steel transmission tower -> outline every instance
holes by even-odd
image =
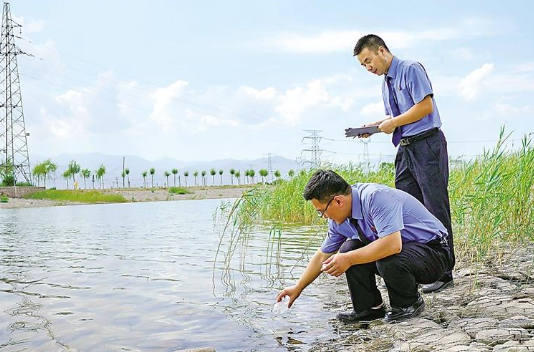
[[[311,160],[307,160],[303,163],[309,163],[311,169],[318,169],[321,164],[321,155],[324,150],[320,149],[319,144],[322,138],[319,134],[320,130],[306,130],[304,131],[310,133],[310,135],[303,138],[303,140],[307,139],[311,139],[311,148],[305,149],[301,152],[307,152],[311,153]]]
[[[361,160],[361,163],[365,165],[367,168],[368,173],[370,170],[370,162],[369,149],[368,145],[371,141],[370,138],[363,138],[359,140],[363,143],[363,163]]]
[[[28,133],[26,133],[17,60],[17,55],[26,54],[15,45],[15,36],[12,29],[22,26],[12,20],[11,16],[9,3],[4,3],[2,21],[0,50],[0,149],[2,156],[0,161],[3,168],[2,172],[6,175],[12,174],[15,181],[24,179],[27,182],[31,182],[31,176],[27,142]]]

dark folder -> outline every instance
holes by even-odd
[[[366,134],[370,134],[368,135],[383,132],[379,130],[378,126],[367,126],[369,127],[349,128],[345,129],[345,136],[348,137],[356,137],[361,136]]]

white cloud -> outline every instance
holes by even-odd
[[[462,47],[453,51],[453,56],[458,57],[461,59],[466,60],[472,60],[475,56],[471,50],[468,48]]]
[[[350,52],[355,43],[356,39],[363,35],[363,32],[353,31],[326,31],[315,35],[307,36],[292,34],[282,34],[279,38],[272,40],[272,45],[284,51],[300,53],[314,53],[340,51],[346,51]]]
[[[26,18],[17,16],[14,14],[12,14],[12,20],[16,23],[21,25],[23,33],[29,34],[42,31],[45,27],[45,21],[43,20],[34,20],[30,19],[26,20]]]
[[[383,102],[379,102],[375,103],[372,103],[365,106],[361,109],[361,115],[369,117],[375,116],[379,118],[384,118],[385,116],[385,110]]]
[[[151,96],[154,101],[153,111],[149,117],[158,124],[159,124],[163,131],[167,132],[173,128],[173,122],[176,118],[172,112],[173,99],[179,97],[189,82],[179,80],[169,86],[164,88],[157,89]]]
[[[359,31],[361,30],[326,30],[318,33],[309,35],[290,33],[282,33],[266,41],[273,47],[285,52],[302,53],[325,53],[342,51],[351,52],[358,39],[369,32]],[[470,36],[482,36],[490,34],[491,22],[485,19],[472,18],[461,21],[455,25],[450,27],[443,27],[432,30],[426,30],[413,32],[405,31],[389,31],[380,32],[380,36],[384,39],[390,49],[402,49],[410,47],[423,41],[440,41],[453,40]]]
[[[319,79],[308,84],[306,88],[298,87],[287,91],[285,95],[282,99],[282,105],[277,106],[275,110],[279,113],[286,124],[295,125],[298,121],[303,111],[319,104],[327,102],[329,99],[329,94]]]
[[[272,87],[268,87],[268,88],[262,90],[258,90],[254,88],[245,86],[241,87],[239,87],[238,92],[238,94],[242,93],[255,99],[266,99],[266,100],[274,98],[276,94],[276,90]]]
[[[494,103],[495,112],[500,115],[507,118],[514,117],[521,118],[526,116],[524,115],[531,115],[533,111],[531,106],[527,105],[521,106],[509,104],[501,102]]]
[[[464,78],[460,81],[459,86],[459,92],[461,97],[466,100],[471,100],[475,99],[484,83],[489,77],[493,71],[494,65],[486,63],[486,64],[470,73]]]

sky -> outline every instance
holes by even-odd
[[[381,94],[381,78],[368,73],[351,54],[355,44],[362,35],[373,33],[383,37],[392,53],[401,59],[420,61],[429,74],[452,158],[469,158],[495,146],[502,125],[510,134],[510,149],[519,146],[523,136],[534,132],[534,25],[531,17],[534,5],[532,1],[416,1],[388,2],[289,0],[251,1],[75,0],[15,0],[10,3],[13,19],[24,26],[16,45],[34,57],[19,55],[18,60],[30,159],[33,153],[50,158],[65,153],[102,153],[112,155],[135,155],[151,160],[166,158],[187,161],[263,158],[270,154],[304,161],[312,159],[311,131],[317,131],[321,161],[336,163],[361,162],[367,149],[370,159],[391,160],[396,152],[387,134],[374,135],[366,142],[344,137],[344,129],[384,118]]]

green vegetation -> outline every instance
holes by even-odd
[[[188,194],[192,193],[187,189],[182,187],[170,187],[169,189],[169,193],[174,194]]]
[[[3,195],[1,195],[0,198],[0,203],[8,203],[9,199],[7,196]]]
[[[48,199],[58,201],[67,201],[87,203],[122,203],[127,201],[122,195],[114,194],[107,194],[97,191],[75,190],[54,190],[50,189],[37,192],[27,196],[24,198],[33,199]]]
[[[534,180],[532,173],[534,169],[534,147],[529,137],[523,137],[521,149],[514,151],[506,151],[504,145],[508,137],[502,129],[499,141],[495,147],[472,161],[458,163],[451,169],[449,189],[457,261],[460,265],[494,259],[499,260],[507,250],[519,246],[523,243],[531,243],[534,239]],[[288,180],[277,183],[272,188],[253,188],[237,201],[229,213],[226,229],[229,233],[231,243],[246,242],[246,233],[256,224],[268,222],[274,228],[280,229],[285,225],[311,225],[322,231],[327,228],[327,223],[318,217],[312,206],[302,198],[302,192],[312,173],[304,171]],[[394,186],[394,164],[384,163],[376,170],[367,171],[357,165],[333,166],[323,166],[335,170],[350,183],[361,182],[374,182]]]

